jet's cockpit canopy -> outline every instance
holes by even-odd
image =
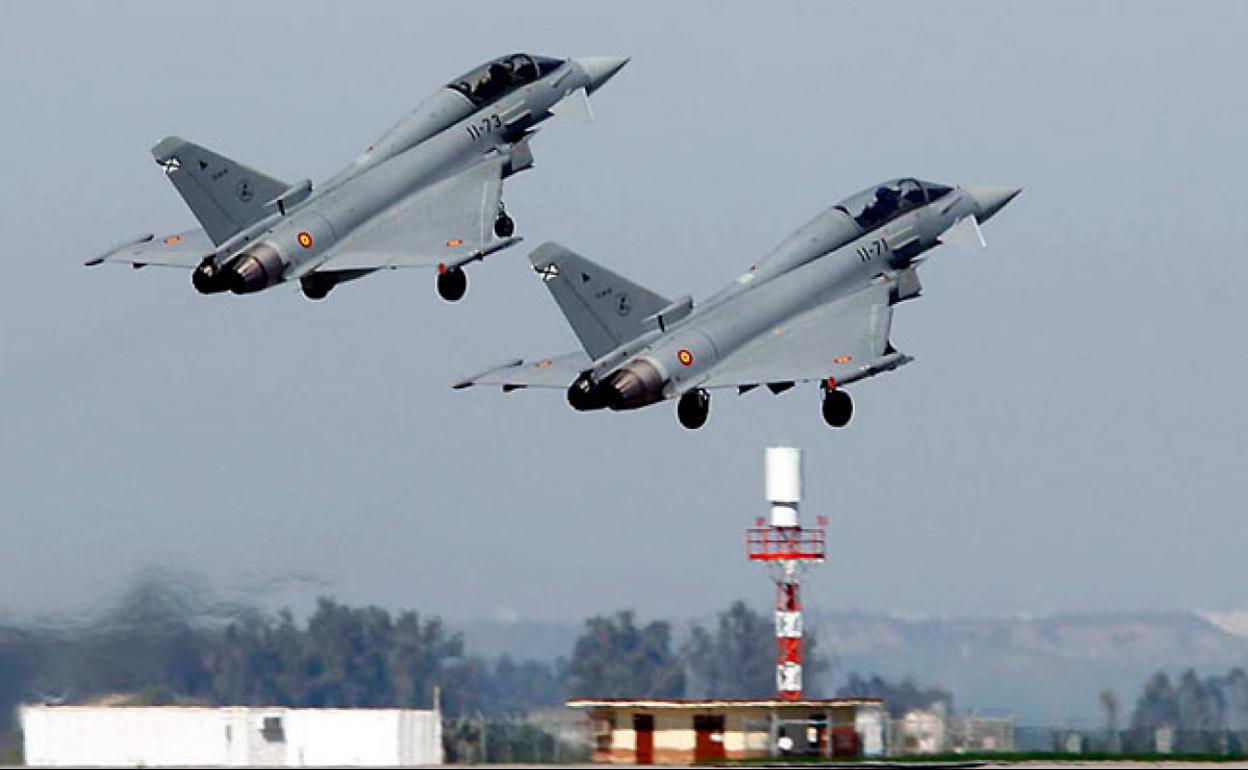
[[[519,53],[501,57],[480,66],[451,82],[448,87],[466,96],[477,107],[482,107],[504,96],[549,74],[563,64],[563,60]]]
[[[863,231],[871,230],[901,215],[944,196],[951,191],[950,187],[909,178],[902,178],[888,181],[858,193],[844,200],[836,207],[850,216]]]

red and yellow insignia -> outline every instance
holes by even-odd
[[[314,242],[312,235],[306,231],[302,231],[297,236],[297,241],[301,247],[307,249],[312,247]]]
[[[170,246],[178,244],[182,241],[182,235],[171,235],[163,239],[163,243]]]
[[[839,364],[844,364],[848,363],[853,360],[851,355],[840,355],[834,358],[834,363]]]
[[[463,245],[462,239],[455,238],[447,241],[446,246],[451,248],[458,247]]]
[[[689,366],[693,363],[694,357],[691,351],[687,349],[680,349],[677,353],[677,358],[680,363],[685,366]]]
[[[543,359],[536,364],[537,368],[546,369],[544,368],[549,368],[553,365],[553,361],[549,359]]]

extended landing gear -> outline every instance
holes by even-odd
[[[300,279],[301,289],[305,297],[310,300],[321,300],[325,298],[336,284],[336,282],[328,279],[324,276],[313,274]]]
[[[823,390],[822,415],[827,424],[836,428],[844,427],[850,422],[853,412],[853,401],[847,392],[833,388],[829,388],[825,385]]]
[[[515,222],[506,212],[503,203],[499,201],[497,216],[494,223],[494,231],[496,235],[501,238],[507,238],[512,236],[515,231]]]
[[[451,269],[440,269],[436,279],[437,292],[442,299],[449,302],[455,302],[461,299],[467,291],[467,276],[461,268],[453,268]]]
[[[700,428],[705,424],[709,416],[710,396],[706,390],[698,388],[682,394],[678,402],[677,409],[677,416],[682,426],[691,430]]]

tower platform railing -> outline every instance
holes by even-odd
[[[799,527],[784,528],[770,527],[758,527],[747,530],[746,544],[748,559],[756,561],[823,561],[826,553],[825,529],[806,529]]]

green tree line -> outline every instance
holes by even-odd
[[[1174,683],[1165,672],[1157,672],[1145,685],[1131,715],[1131,727],[1138,731],[1152,732],[1161,727],[1172,728],[1175,752],[1248,753],[1248,673],[1236,666],[1224,675],[1210,675],[1202,677],[1189,668]]]
[[[671,623],[659,620],[641,622],[630,610],[588,618],[568,658],[551,663],[502,657],[491,659],[469,653],[462,637],[436,617],[370,606],[354,607],[323,597],[303,623],[287,611],[269,615],[249,608],[215,606],[184,585],[149,576],[135,584],[112,609],[90,622],[57,626],[0,626],[0,733],[10,748],[14,740],[13,707],[22,702],[82,703],[122,693],[131,704],[280,705],[300,707],[430,707],[436,687],[449,720],[514,717],[561,704],[569,697],[762,697],[774,692],[774,634],[770,620],[738,601],[718,615],[710,629],[695,623],[683,643],[677,644]],[[817,659],[808,664],[808,671],[822,669]],[[807,637],[807,649],[814,651],[814,639]]]

